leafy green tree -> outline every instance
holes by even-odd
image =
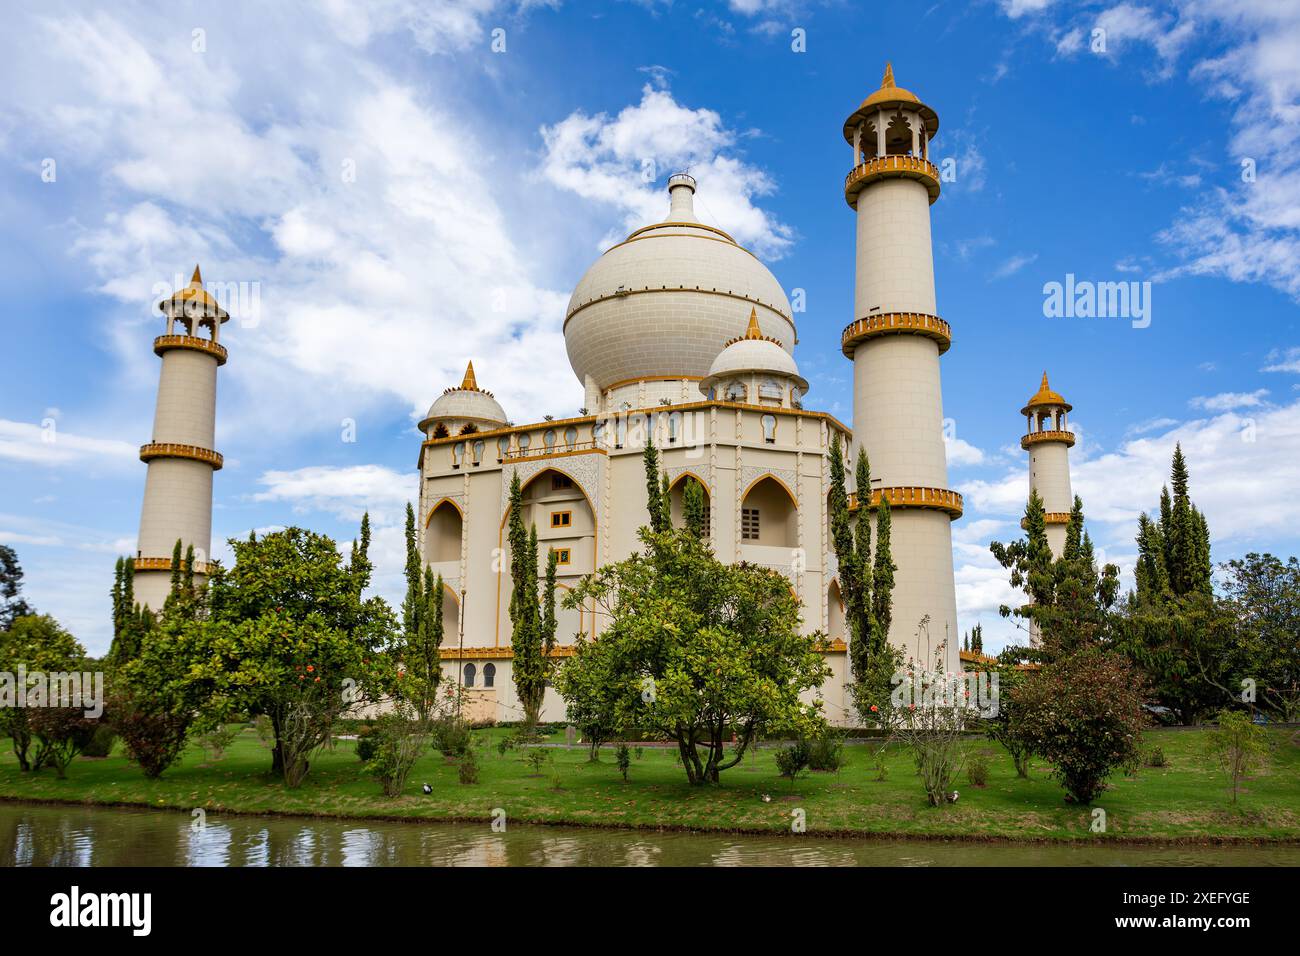
[[[648,435],[643,455],[647,489],[647,506],[650,522],[650,526],[655,533],[662,533],[671,523],[667,497],[665,490],[666,474],[661,478],[659,466],[659,453],[654,445],[652,436]]]
[[[1241,780],[1264,766],[1268,756],[1268,743],[1265,730],[1253,722],[1248,714],[1234,710],[1224,710],[1219,713],[1217,729],[1211,731],[1207,737],[1207,750],[1228,776],[1232,784],[1233,803],[1237,804]]]
[[[639,533],[645,549],[584,579],[565,599],[566,607],[597,605],[609,615],[610,625],[594,642],[579,636],[574,655],[561,671],[557,683],[570,706],[621,733],[638,728],[662,734],[676,743],[690,784],[717,783],[722,772],[738,764],[755,739],[771,732],[811,738],[825,726],[819,704],[805,704],[799,694],[819,685],[830,673],[818,651],[821,635],[801,635],[798,603],[786,578],[773,570],[749,565],[723,565],[706,544],[684,529],[655,533],[645,527]],[[600,694],[588,696],[589,689],[598,686]]]
[[[350,560],[344,564],[332,539],[297,527],[264,536],[230,542],[236,557],[233,569],[210,582],[210,619],[198,630],[204,666],[196,672],[195,682],[207,681],[215,714],[228,711],[267,715],[274,735],[273,771],[295,787],[307,773],[310,755],[328,740],[333,723],[350,707],[386,694],[396,676],[384,650],[392,644],[397,627],[389,606],[379,597],[363,597],[371,572],[368,517],[363,519],[361,539],[353,544]]]
[[[1227,653],[1226,680],[1221,682],[1221,690],[1228,696],[1249,702],[1250,694],[1242,691],[1253,685],[1256,704],[1282,721],[1293,722],[1300,718],[1300,563],[1294,555],[1285,562],[1272,555],[1253,553],[1224,564],[1224,609],[1232,623],[1232,632]],[[1211,662],[1199,660],[1199,670],[1205,675],[1213,672]]]
[[[0,632],[9,630],[17,618],[36,613],[21,596],[23,572],[16,553],[12,547],[0,544]]]
[[[8,628],[0,633],[0,673],[16,676],[21,666],[28,673],[66,673],[79,669],[86,655],[84,647],[53,618],[47,615],[28,614],[13,619]],[[0,730],[10,738],[21,771],[37,770],[46,762],[41,755],[37,728],[32,719],[38,710],[17,706],[17,700],[4,700],[0,693]],[[18,686],[15,680],[11,691],[14,695],[27,693],[27,688]],[[33,755],[30,748],[35,741],[39,750]]]
[[[1099,646],[1086,646],[1048,664],[1015,691],[1010,725],[1028,742],[1031,749],[1051,762],[1055,775],[1073,801],[1090,804],[1106,787],[1106,780],[1116,769],[1137,761],[1140,751],[1140,734],[1146,724],[1141,677],[1123,655]]]

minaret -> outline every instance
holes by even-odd
[[[959,672],[959,649],[950,522],[962,514],[962,497],[947,487],[939,358],[951,345],[950,325],[936,314],[929,207],[940,193],[939,169],[929,160],[929,145],[938,128],[938,115],[914,94],[895,85],[892,68],[887,65],[881,86],[844,123],[843,134],[853,149],[854,166],[845,181],[845,199],[857,214],[856,276],[854,321],[842,332],[842,352],[854,362],[854,440],[869,456],[872,478],[871,505],[887,496],[892,513],[892,552],[896,570],[890,640],[922,664],[933,664],[938,645],[946,640],[947,667]],[[917,626],[928,616],[928,642]]]
[[[1064,549],[1070,513],[1073,503],[1067,450],[1075,443],[1075,435],[1068,429],[1067,413],[1073,409],[1061,395],[1050,388],[1045,370],[1039,390],[1020,412],[1027,418],[1028,430],[1021,440],[1021,447],[1029,452],[1031,493],[1037,491],[1044,504],[1047,539],[1054,557],[1060,558]]]
[[[154,350],[162,360],[152,440],[140,449],[140,457],[148,466],[135,565],[135,595],[141,603],[159,611],[169,591],[173,549],[179,538],[183,550],[192,545],[195,551],[196,577],[203,581],[210,552],[213,473],[222,467],[223,457],[214,450],[217,368],[225,363],[228,351],[218,343],[220,327],[230,316],[204,288],[197,264],[189,285],[158,305],[166,320],[166,333],[154,339]]]

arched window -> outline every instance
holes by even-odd
[[[431,437],[435,439],[448,437],[449,433],[445,423],[440,422],[433,429]]]
[[[490,662],[484,665],[483,672],[483,688],[489,688],[494,687],[496,668],[494,664]]]
[[[592,433],[593,441],[598,447],[604,442],[605,436],[606,426],[604,421],[599,421],[593,424]]]
[[[498,462],[503,461],[510,447],[510,440],[509,436],[503,436],[497,440],[498,456]]]
[[[727,386],[724,396],[727,401],[740,402],[745,402],[747,398],[747,388],[742,382],[733,382]]]
[[[775,416],[771,414],[764,414],[761,419],[762,430],[764,439],[766,443],[774,443],[777,420]]]
[[[459,435],[469,435],[477,433],[479,430],[477,426],[471,423],[470,423],[463,426],[460,430]]]
[[[456,442],[452,449],[453,465],[454,468],[459,468],[462,463],[465,450],[465,446],[464,442]]]
[[[463,673],[463,686],[467,688],[473,688],[477,672],[475,664],[471,663],[464,664]]]
[[[682,416],[680,412],[672,412],[667,417],[668,442],[676,442],[680,437]]]
[[[780,383],[774,379],[764,379],[759,388],[759,392],[760,400],[766,403],[774,401],[778,403],[783,399],[784,391]]]
[[[547,452],[553,451],[556,441],[556,433],[554,429],[548,429],[544,434],[543,438],[545,447]]]
[[[527,450],[530,446],[531,440],[529,435],[525,433],[518,436],[518,446],[521,452]]]
[[[485,442],[482,440],[477,440],[472,444],[473,464],[476,466],[480,465],[481,463],[485,448]]]
[[[567,447],[571,449],[576,444],[578,433],[577,428],[571,425],[572,426],[567,427],[564,433],[564,440]]]

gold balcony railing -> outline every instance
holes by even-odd
[[[939,169],[926,159],[913,156],[890,155],[870,158],[856,167],[847,175],[845,183],[845,198],[850,206],[856,208],[858,195],[868,184],[886,178],[909,178],[920,182],[926,187],[931,205],[937,200],[940,192]]]

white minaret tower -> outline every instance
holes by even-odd
[[[1069,470],[1068,449],[1075,443],[1075,435],[1069,430],[1067,415],[1073,408],[1062,396],[1050,388],[1045,370],[1039,390],[1020,412],[1027,418],[1028,430],[1021,440],[1021,447],[1029,452],[1031,493],[1037,491],[1044,504],[1047,539],[1054,557],[1059,558],[1063,552],[1073,500]]]
[[[197,264],[189,285],[158,305],[166,318],[166,332],[154,340],[154,352],[163,358],[151,442],[140,449],[140,457],[148,466],[135,565],[135,595],[142,604],[159,611],[169,591],[173,549],[178,538],[183,549],[194,546],[197,578],[203,580],[210,551],[213,473],[222,467],[223,457],[214,450],[217,368],[225,363],[228,351],[218,343],[220,325],[230,317],[204,288]],[[198,334],[206,327],[208,337]]]
[[[950,326],[936,314],[929,207],[940,193],[939,169],[929,160],[929,145],[938,128],[938,115],[914,94],[895,85],[891,66],[886,67],[882,85],[844,123],[843,134],[853,148],[854,166],[845,181],[845,198],[857,214],[855,319],[842,333],[842,352],[854,362],[854,438],[869,456],[872,480],[871,507],[886,496],[892,509],[892,555],[897,568],[889,639],[920,663],[932,664],[939,644],[946,641],[948,669],[960,670],[950,521],[962,515],[962,497],[947,487],[939,358],[951,345]],[[928,636],[918,633],[919,622],[928,616]]]

